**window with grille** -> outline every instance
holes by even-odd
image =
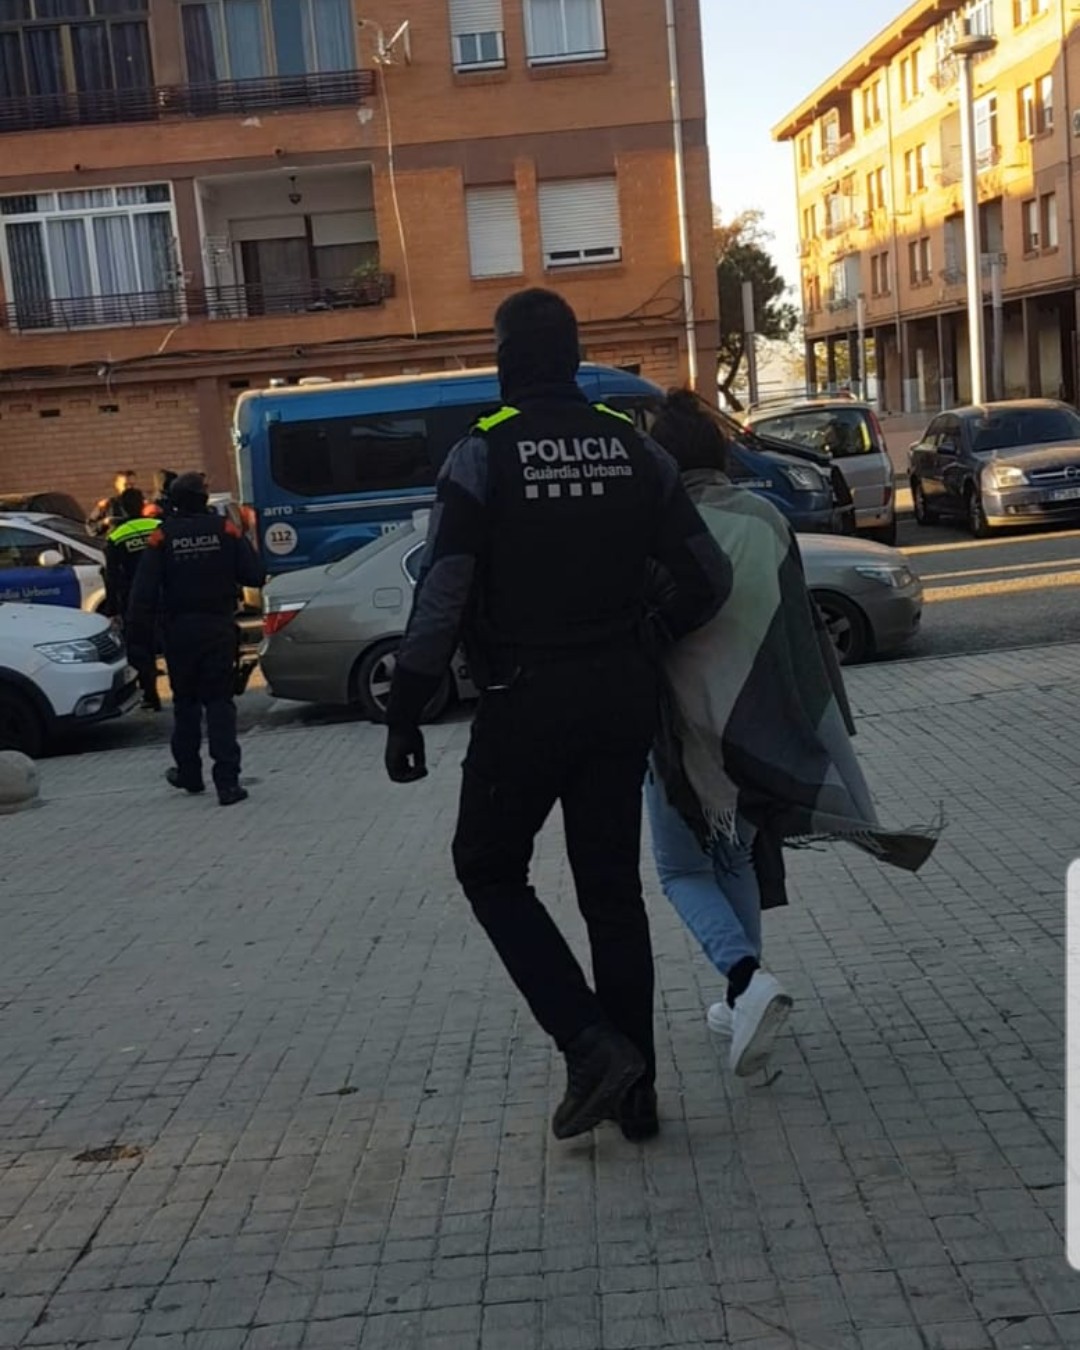
[[[6,262],[18,328],[70,327],[152,321],[176,317],[180,309],[174,222],[169,184],[149,185],[53,192],[0,198],[0,221]]]
[[[540,183],[539,188],[540,223],[544,264],[547,269],[619,261],[622,255],[620,215],[616,178],[601,178]]]
[[[46,99],[52,97],[149,88],[154,84],[148,24],[148,0],[0,0],[0,100]]]

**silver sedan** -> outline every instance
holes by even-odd
[[[423,516],[329,566],[302,569],[273,578],[263,592],[264,638],[259,650],[262,669],[272,693],[281,698],[332,705],[357,705],[376,721],[383,717],[398,644],[405,628],[424,547],[426,522]],[[848,536],[807,534],[798,537],[807,579],[843,664],[852,664],[899,648],[918,631],[922,604],[922,587],[897,549]],[[432,721],[454,700],[476,696],[461,656],[425,715]]]

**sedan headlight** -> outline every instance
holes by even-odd
[[[813,468],[800,466],[784,467],[782,471],[792,486],[803,491],[821,492],[825,490],[825,480]]]
[[[854,569],[859,575],[877,582],[891,588],[901,589],[915,581],[914,575],[909,568],[901,564],[884,564],[875,564],[858,565]]]
[[[1023,470],[1018,467],[1006,464],[993,464],[984,471],[984,478],[992,489],[998,490],[1013,487],[1026,485],[1028,481],[1027,477]]]
[[[77,639],[69,641],[39,644],[34,648],[51,661],[62,664],[75,664],[101,661],[101,657],[94,643],[86,639]]]

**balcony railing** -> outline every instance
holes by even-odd
[[[243,115],[260,110],[291,109],[358,104],[375,93],[375,73],[369,69],[202,84],[177,85],[0,99],[0,133],[71,126],[154,121],[174,117],[224,115]]]
[[[332,281],[317,279],[287,283],[250,283],[206,288],[203,298],[203,308],[189,305],[189,314],[202,314],[212,319],[231,319],[269,315],[310,313],[378,306],[395,295],[395,280],[392,274],[380,274],[370,277]]]
[[[0,328],[21,332],[65,331],[98,327],[117,327],[198,319],[216,320],[309,313],[378,306],[395,294],[395,279],[390,273],[330,282],[320,280],[283,284],[246,284],[122,295],[49,300],[17,301],[0,306]]]
[[[826,221],[823,232],[826,238],[832,239],[852,229],[855,223],[854,215],[850,213],[840,218]]]
[[[819,163],[825,164],[840,156],[854,145],[854,133],[848,132],[829,142],[824,145],[819,157]]]

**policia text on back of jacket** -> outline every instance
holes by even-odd
[[[173,755],[175,763],[166,775],[172,786],[194,794],[204,791],[200,750],[202,713],[205,708],[209,751],[213,764],[213,780],[221,805],[232,805],[248,796],[240,784],[241,755],[236,730],[235,690],[238,637],[234,617],[240,588],[262,586],[264,573],[253,549],[236,525],[210,511],[205,483],[200,474],[181,474],[171,487],[172,511],[151,535],[133,585],[128,623],[134,634],[143,635],[158,613],[163,614],[165,654],[174,707]]]
[[[528,291],[506,300],[495,319],[504,407],[453,449],[442,471],[411,619],[398,656],[388,713],[387,768],[397,782],[424,776],[421,717],[462,636],[469,666],[482,693],[465,764],[454,855],[457,875],[477,916],[537,1019],[567,1058],[568,1088],[552,1124],[560,1139],[581,1133],[616,1115],[629,1138],[655,1134],[652,955],[639,873],[642,784],[657,715],[657,673],[643,636],[647,568],[656,562],[669,574],[674,598],[665,616],[672,638],[709,620],[726,596],[731,570],[684,493],[674,462],[621,415],[587,403],[574,381],[579,359],[576,319],[566,303],[550,292]],[[534,838],[557,802],[562,805],[570,864],[591,944],[595,993],[528,880]]]

